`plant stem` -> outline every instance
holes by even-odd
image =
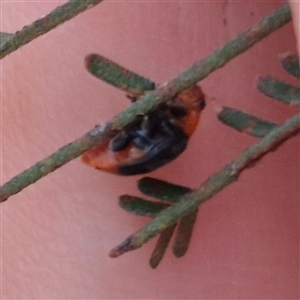
[[[2,49],[2,48],[9,40],[10,39],[15,35],[7,33],[1,32],[0,33],[0,53]]]
[[[9,197],[19,192],[26,187],[60,167],[66,163],[77,157],[100,142],[100,143],[106,139],[108,139],[114,135],[114,131],[111,130],[111,124],[104,124],[104,125],[96,127],[90,131],[80,138],[76,140],[71,143],[64,146],[48,157],[29,168],[18,175],[14,177],[0,188],[0,202],[5,201]]]
[[[80,155],[95,146],[105,142],[114,136],[120,130],[134,121],[137,115],[143,115],[158,108],[160,104],[166,101],[182,91],[190,87],[206,77],[215,70],[223,66],[235,57],[244,52],[276,30],[290,21],[291,17],[289,6],[286,5],[281,8],[261,21],[260,23],[236,38],[214,53],[206,59],[197,63],[174,79],[153,91],[148,92],[141,100],[136,102],[124,112],[114,117],[111,121],[88,132],[82,137],[63,147],[56,152],[10,180],[1,187],[0,194],[0,202],[4,201],[10,196],[19,192],[26,187]],[[100,1],[89,1],[91,5]]]
[[[193,212],[198,206],[211,198],[217,193],[238,179],[238,176],[247,168],[251,166],[268,152],[281,144],[290,137],[298,133],[300,129],[300,114],[298,114],[290,119],[283,125],[273,130],[258,143],[249,148],[229,164],[224,167],[221,171],[207,179],[198,189],[193,192],[183,196],[181,200],[176,204],[160,213],[153,221],[149,223],[134,234],[130,235],[126,240],[111,251],[109,256],[114,257],[119,256],[131,250],[135,250],[160,233],[166,228],[175,223],[183,217]]]
[[[7,55],[15,51],[19,48],[27,44],[36,38],[48,32],[56,27],[61,24],[75,17],[80,13],[95,6],[104,0],[72,0],[58,7],[48,14],[42,18],[37,20],[31,24],[18,31],[1,47],[0,52],[0,59],[4,58]]]

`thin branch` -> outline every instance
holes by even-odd
[[[227,44],[204,60],[198,62],[175,78],[166,83],[162,86],[153,91],[148,92],[143,98],[128,109],[126,113],[119,115],[113,127],[115,129],[120,129],[127,125],[134,120],[135,116],[152,111],[158,108],[160,104],[175,96],[182,91],[188,88],[207,77],[211,73],[221,67],[240,54],[244,52],[276,30],[286,24],[291,20],[291,13],[288,5],[286,5],[281,8],[261,21],[261,22],[247,31],[240,35],[235,39]]]
[[[281,8],[261,21],[260,23],[244,33],[217,51],[206,59],[197,63],[174,79],[153,91],[148,92],[142,99],[134,104],[124,112],[116,116],[109,122],[101,126],[96,127],[79,139],[63,147],[56,152],[27,170],[12,179],[1,187],[0,196],[0,202],[4,201],[10,196],[19,192],[26,187],[85,152],[95,146],[105,142],[115,135],[117,132],[134,121],[137,115],[145,114],[158,108],[160,104],[166,101],[182,91],[190,87],[206,77],[215,70],[223,66],[235,57],[244,52],[276,30],[286,24],[291,20],[291,14],[288,4]]]
[[[117,257],[131,250],[135,250],[160,233],[166,228],[177,222],[181,218],[193,212],[198,206],[211,198],[217,193],[238,179],[238,177],[245,169],[250,167],[267,153],[284,142],[286,140],[300,131],[300,114],[298,114],[290,119],[283,125],[273,130],[258,143],[252,146],[240,155],[232,162],[226,166],[218,173],[207,179],[197,190],[182,197],[181,201],[159,214],[151,223],[149,223],[134,234],[129,236],[126,240],[115,248],[110,253],[110,257]]]
[[[80,138],[76,140],[71,143],[64,146],[54,153],[45,159],[37,163],[30,168],[24,171],[3,185],[0,190],[0,202],[5,201],[9,197],[19,192],[26,187],[31,184],[55,170],[71,160],[76,158],[86,151],[90,149],[94,146],[114,136],[114,132],[112,129],[112,124],[108,123],[101,126],[98,126],[93,129]]]
[[[95,6],[104,0],[72,0],[58,7],[48,14],[42,18],[37,20],[14,34],[0,49],[0,59],[4,58],[7,55],[15,51],[19,48],[30,42],[34,39],[48,32],[56,27],[61,24],[75,17],[80,13]]]
[[[1,52],[2,48],[14,35],[12,34],[1,32],[0,33],[0,50]]]

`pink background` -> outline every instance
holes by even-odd
[[[189,253],[181,259],[174,258],[170,250],[161,264],[155,271],[147,263],[154,245],[154,239],[142,248],[116,259],[109,258],[107,253],[127,236],[149,221],[129,214],[118,207],[117,196],[127,193],[137,196],[136,182],[140,177],[119,177],[85,167],[78,158],[0,205],[1,217],[2,299],[114,299],[118,298],[153,299],[250,299],[298,299],[299,293],[299,139],[293,138],[275,152],[268,155],[256,167],[245,171],[239,180],[203,206],[197,222]],[[1,63],[2,103],[2,183],[102,122],[128,107],[129,103],[123,93],[89,75],[82,63],[88,53],[99,53],[159,83],[163,83],[202,59],[282,5],[284,1],[251,2],[225,1],[160,1],[107,1],[6,57]],[[225,127],[215,118],[215,107],[223,105],[235,107],[269,120],[280,123],[296,113],[297,109],[271,100],[257,91],[255,81],[258,75],[270,75],[296,85],[296,81],[281,69],[279,55],[296,49],[292,24],[289,24],[200,83],[209,100],[201,123],[191,140],[189,147],[180,158],[150,175],[194,188],[258,140]],[[1,31],[14,32],[55,8],[60,2],[8,1],[1,3]]]

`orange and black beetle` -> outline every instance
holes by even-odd
[[[148,173],[170,162],[180,155],[187,147],[189,137],[193,134],[199,121],[201,113],[205,106],[205,98],[199,86],[196,85],[182,92],[177,96],[167,102],[154,112],[146,115],[132,125],[125,129],[107,143],[97,147],[83,154],[82,161],[86,164],[97,169],[121,175],[134,175]]]
[[[205,97],[199,86],[195,85],[179,94],[162,105],[155,111],[136,119],[135,123],[124,129],[115,137],[106,143],[84,153],[81,160],[86,164],[97,169],[121,175],[134,175],[148,173],[168,163],[176,158],[186,149],[189,137],[193,134],[199,121],[200,115],[205,106]],[[125,69],[119,65],[100,55],[96,54],[91,54],[86,57],[86,68],[95,76],[128,93],[128,98],[135,101],[145,92],[155,88],[155,83],[135,73]]]

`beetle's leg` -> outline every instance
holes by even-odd
[[[149,130],[150,124],[149,116],[147,115],[146,114],[143,118],[141,125],[141,129],[144,130]]]
[[[148,132],[143,130],[142,130],[135,132],[135,136],[132,140],[133,144],[138,148],[142,150],[143,150],[147,151],[152,145],[152,141],[150,137],[148,136]]]
[[[149,149],[152,145],[153,144],[152,139],[158,129],[158,122],[156,117],[147,115],[144,117],[139,129],[133,132],[134,137],[132,141],[136,147],[140,149],[145,150]]]
[[[118,152],[123,150],[131,143],[133,136],[130,134],[126,132],[122,131],[114,138],[111,141],[109,146],[112,151],[114,152]]]
[[[174,124],[167,120],[163,120],[160,124],[159,130],[165,135],[170,137],[178,135],[182,135],[183,132],[181,128],[180,128]]]
[[[118,170],[120,174],[125,175],[131,175],[142,174],[150,172],[166,164],[174,159],[182,153],[185,149],[188,142],[188,138],[182,132],[181,134],[172,136],[167,136],[163,138],[160,136],[158,140],[154,143],[145,156],[139,160],[129,164],[121,165]]]
[[[144,116],[143,120],[141,124],[141,130],[145,132],[150,138],[157,134],[157,133],[160,129],[160,124],[165,120],[166,116],[163,115],[160,109],[154,113],[153,114]]]

